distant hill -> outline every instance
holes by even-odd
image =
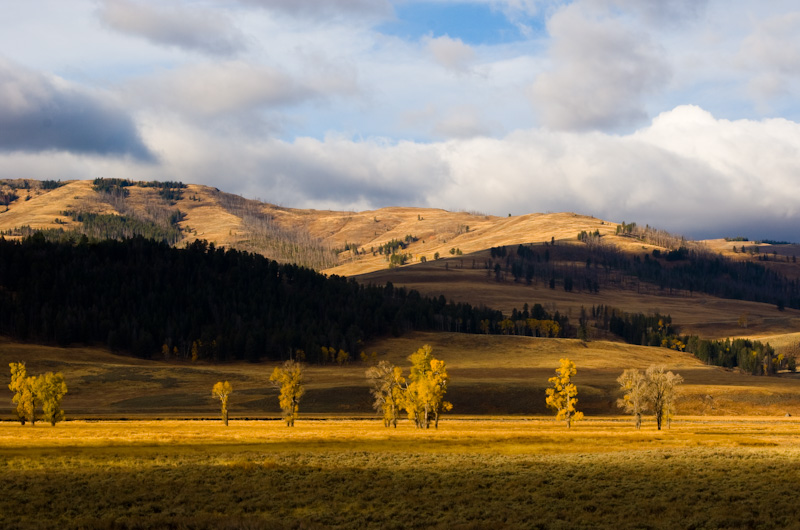
[[[550,304],[550,310],[575,311],[601,303],[628,311],[671,313],[680,328],[712,337],[793,332],[796,324],[791,312],[775,312],[775,306],[797,307],[800,272],[796,259],[800,247],[735,240],[689,241],[656,229],[569,213],[546,213],[504,217],[427,208],[393,207],[361,212],[292,209],[247,199],[206,186],[173,182],[143,182],[114,179],[58,182],[26,180],[0,180],[0,231],[7,237],[20,237],[43,229],[50,238],[119,238],[139,234],[182,247],[201,239],[217,246],[257,253],[282,263],[295,263],[329,274],[357,277],[360,281],[406,285],[430,295],[487,306],[508,312],[527,303]],[[698,252],[705,260],[686,274],[688,251]],[[519,244],[534,249],[535,259],[516,256]],[[743,267],[719,269],[714,262],[716,256]],[[597,249],[611,249],[625,259],[598,257]],[[548,268],[534,264],[547,252],[554,257]],[[702,293],[714,295],[701,305],[692,299]],[[492,256],[492,248],[508,252],[502,259]],[[526,280],[527,267],[535,268],[535,274]],[[555,289],[547,288],[549,272]],[[575,286],[565,293],[565,281]],[[500,266],[502,272],[483,270]],[[720,308],[708,314],[709,305]]]
[[[161,235],[171,244],[182,246],[199,238],[221,246],[259,253],[280,262],[292,262],[339,275],[351,276],[390,268],[390,253],[380,253],[381,248],[399,241],[406,264],[435,259],[434,255],[449,256],[451,251],[466,254],[504,245],[573,239],[582,231],[614,236],[618,224],[570,213],[538,214],[504,217],[427,208],[393,207],[361,212],[348,212],[294,209],[242,198],[210,187],[194,184],[124,181],[117,179],[57,182],[22,179],[0,181],[0,229],[8,237],[28,234],[31,230],[76,231],[100,238],[113,233],[104,232],[97,225],[107,220],[107,216],[121,216],[139,222],[139,232],[150,226],[152,234]],[[116,233],[127,236],[136,231],[132,221]],[[87,222],[88,216],[79,214],[90,214],[96,216]]]
[[[394,264],[408,265],[433,260],[437,253],[442,257],[471,254],[495,247],[555,241],[575,241],[579,233],[598,234],[605,242],[627,251],[672,250],[661,241],[644,241],[618,234],[621,224],[573,213],[534,213],[510,217],[499,217],[473,212],[455,212],[428,208],[392,207],[360,212],[351,212],[287,208],[244,198],[206,186],[173,182],[143,182],[115,179],[80,180],[60,182],[25,179],[0,180],[0,231],[7,237],[25,235],[36,229],[65,233],[65,237],[82,233],[98,238],[139,234],[164,240],[176,246],[183,246],[198,239],[220,246],[258,253],[282,263],[295,263],[329,273],[352,276],[388,269],[392,264],[391,252],[380,252],[391,247],[397,255]],[[766,260],[765,265],[778,268],[786,276],[800,278],[799,268],[788,262],[800,252],[799,245],[770,245],[719,239],[705,243],[714,251],[737,260]],[[122,217],[112,223],[111,216]]]
[[[66,237],[85,234],[91,239],[119,238],[138,234],[165,241],[175,246],[183,246],[196,240],[205,240],[217,246],[258,253],[283,263],[296,263],[319,270],[338,264],[338,258],[331,243],[309,232],[304,222],[294,222],[291,218],[315,217],[315,213],[284,209],[222,192],[212,187],[171,182],[138,182],[115,179],[98,179],[94,181],[70,181],[62,183],[46,183],[30,180],[0,181],[0,196],[11,197],[5,204],[0,203],[0,230],[7,236],[24,236],[36,230],[46,230],[49,239],[61,233]]]

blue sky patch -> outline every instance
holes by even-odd
[[[408,40],[418,40],[427,35],[438,37],[446,35],[452,38],[457,38],[470,45],[488,45],[512,42],[525,39],[519,28],[506,17],[504,13],[489,6],[467,3],[441,3],[412,2],[395,5],[396,19],[377,28],[382,33],[399,37]],[[543,29],[544,22],[528,19],[523,22],[537,31]]]

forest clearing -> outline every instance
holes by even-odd
[[[66,421],[56,427],[0,422],[0,472],[5,478],[0,489],[0,525],[4,528],[484,528],[798,528],[796,487],[800,484],[800,421],[794,418],[678,418],[669,430],[657,431],[650,420],[637,432],[629,418],[591,418],[568,428],[550,418],[451,418],[442,422],[438,430],[418,430],[405,420],[396,429],[384,428],[380,420],[299,420],[293,429],[278,421],[232,421],[227,428],[219,421]]]

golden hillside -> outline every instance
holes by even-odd
[[[293,209],[241,198],[207,186],[188,184],[180,197],[170,203],[159,196],[155,187],[126,186],[128,196],[122,200],[94,190],[92,181],[69,181],[54,189],[43,189],[38,181],[14,181],[0,181],[0,192],[12,192],[19,196],[0,212],[0,231],[7,233],[24,226],[34,229],[75,229],[79,223],[68,216],[64,212],[81,212],[120,215],[139,215],[146,219],[156,209],[181,212],[183,216],[179,223],[182,237],[179,246],[201,238],[220,246],[258,252],[278,261],[303,261],[302,252],[294,256],[284,248],[293,245],[327,250],[331,258],[322,269],[327,273],[350,276],[386,269],[390,265],[385,256],[371,251],[394,239],[406,242],[407,235],[414,238],[404,251],[412,256],[408,263],[417,263],[423,256],[431,261],[436,253],[446,257],[453,248],[467,254],[498,246],[568,239],[573,240],[581,230],[609,235],[615,233],[617,224],[571,213],[533,214],[511,217],[500,217],[427,208],[393,207],[361,212],[347,212]]]
[[[158,188],[132,185],[125,188],[127,196],[122,198],[95,190],[91,180],[68,181],[53,189],[45,189],[42,182],[31,180],[0,180],[0,196],[11,193],[14,198],[0,208],[0,230],[8,237],[18,228],[71,230],[81,225],[64,212],[77,212],[134,216],[150,222],[164,212],[181,212],[179,247],[200,238],[220,246],[256,252],[279,261],[295,261],[333,274],[353,276],[389,269],[389,259],[376,250],[394,239],[408,244],[403,253],[409,255],[408,265],[419,263],[421,259],[432,260],[437,253],[442,257],[450,257],[451,250],[467,255],[494,247],[554,241],[574,241],[579,232],[600,233],[606,242],[630,252],[649,252],[661,246],[644,244],[634,239],[616,236],[617,223],[572,213],[534,213],[510,217],[502,217],[429,208],[392,207],[360,212],[294,209],[246,199],[204,185],[188,184],[173,201],[159,197]],[[752,249],[758,247],[760,255],[788,259],[800,253],[800,246],[728,242],[720,239],[703,242],[709,249],[735,259],[755,259]],[[800,277],[796,263],[785,263],[777,259],[768,265],[791,277]],[[744,244],[748,246],[750,253],[733,252]]]
[[[0,209],[0,230],[7,235],[22,227],[62,230],[81,228],[66,212],[81,212],[139,217],[145,221],[158,220],[164,212],[180,212],[178,247],[200,238],[220,246],[261,253],[273,259],[310,265],[329,274],[358,277],[360,281],[383,284],[388,281],[433,295],[474,304],[483,304],[508,312],[525,304],[541,303],[575,317],[583,307],[602,304],[637,312],[658,312],[671,315],[681,331],[706,337],[749,336],[777,340],[786,347],[797,344],[796,330],[800,329],[800,312],[789,310],[779,312],[769,304],[722,299],[707,295],[664,292],[630,282],[593,294],[550,289],[535,280],[532,285],[494,281],[483,267],[490,259],[488,248],[555,241],[559,246],[577,244],[576,235],[582,231],[601,234],[603,241],[625,252],[643,256],[666,247],[616,235],[619,224],[573,213],[551,213],[501,217],[428,208],[393,207],[361,212],[351,212],[293,209],[250,200],[206,186],[189,184],[169,201],[159,195],[158,188],[129,185],[123,198],[96,189],[92,181],[68,181],[48,190],[43,182],[28,180],[0,180],[0,194],[16,196]],[[800,253],[798,245],[769,245],[718,239],[702,242],[708,250],[736,260],[769,259],[760,262],[790,278],[800,278],[800,268],[792,258]],[[387,255],[377,250],[392,240],[403,241],[407,247],[399,251],[409,257],[406,266],[391,268]],[[747,314],[747,327],[742,327],[738,319]]]

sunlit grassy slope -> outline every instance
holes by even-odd
[[[540,303],[551,311],[557,310],[577,320],[582,306],[588,310],[595,305],[604,305],[621,309],[628,312],[657,313],[670,315],[681,333],[699,335],[705,338],[752,337],[767,339],[772,336],[792,334],[800,330],[800,311],[789,309],[780,312],[775,305],[719,298],[701,294],[684,292],[671,294],[661,291],[657,287],[639,283],[633,280],[617,289],[601,289],[599,293],[567,292],[562,288],[551,289],[541,281],[530,285],[508,278],[504,281],[496,281],[494,274],[483,266],[490,258],[489,252],[480,252],[470,256],[452,257],[405,267],[373,272],[357,277],[364,283],[384,284],[388,282],[434,296],[444,295],[447,299],[495,308],[509,314],[514,307],[521,311],[524,304]],[[738,322],[742,314],[747,314],[747,328],[740,326]]]
[[[388,261],[380,254],[370,252],[393,239],[405,241],[407,236],[413,237],[404,252],[411,255],[410,263],[418,263],[423,256],[430,260],[437,253],[448,257],[450,249],[459,249],[465,255],[499,246],[558,241],[574,241],[579,231],[597,232],[619,248],[632,252],[650,252],[656,247],[614,235],[618,226],[616,222],[573,213],[535,213],[505,217],[488,215],[478,212],[455,212],[431,208],[395,207],[359,212],[301,209],[279,206],[268,202],[248,201],[248,208],[274,221],[276,225],[289,230],[294,238],[302,233],[339,252],[339,264],[325,272],[349,276],[388,269]],[[203,185],[187,184],[180,199],[169,205],[159,198],[156,189],[133,186],[127,188],[126,208],[143,211],[149,207],[160,207],[180,210],[185,216],[180,225],[183,230],[183,243],[202,238],[219,246],[235,246],[248,238],[251,225],[225,203],[223,191]],[[65,210],[113,214],[121,213],[93,189],[91,180],[68,181],[56,189],[45,190],[35,184],[27,190],[19,188],[21,181],[0,181],[0,189],[17,193],[19,197],[0,213],[0,231],[28,225],[34,228],[69,228],[74,222],[62,215]],[[714,251],[735,259],[757,259],[756,255],[733,252],[733,246],[759,247],[759,253],[787,257],[800,255],[800,245],[769,245],[718,239],[704,242]],[[791,277],[800,277],[800,269],[795,262],[785,262],[764,262]],[[360,251],[343,250],[346,246]]]
[[[294,234],[303,233],[334,249],[342,250],[346,246],[367,252],[357,254],[349,250],[340,252],[340,265],[325,271],[342,275],[354,275],[387,268],[389,263],[380,255],[373,256],[371,250],[394,239],[405,240],[408,235],[415,239],[406,250],[416,262],[424,255],[431,259],[436,252],[446,255],[451,248],[458,248],[464,253],[476,252],[495,246],[573,238],[582,230],[608,235],[614,233],[617,225],[590,217],[570,213],[534,214],[511,217],[497,217],[478,213],[456,212],[429,208],[394,207],[362,212],[351,212],[298,209],[251,201],[248,205],[255,211],[268,217]],[[227,207],[219,189],[188,183],[181,198],[169,205],[159,198],[156,189],[133,186],[125,188],[129,196],[124,202],[127,208],[144,211],[148,205],[180,210],[185,216],[180,225],[183,230],[183,243],[202,238],[219,246],[231,247],[249,237],[247,222]],[[53,190],[15,190],[20,197],[10,204],[7,211],[0,212],[0,231],[28,225],[34,228],[67,228],[75,223],[63,215],[64,210],[114,214],[121,213],[92,188],[92,181],[70,181]],[[9,188],[0,181],[0,188]]]
[[[454,404],[453,414],[526,415],[549,415],[544,403],[544,391],[560,357],[569,357],[577,364],[580,408],[588,414],[619,414],[615,404],[618,397],[616,379],[625,367],[645,369],[649,364],[662,364],[686,378],[678,408],[682,414],[716,415],[737,414],[782,416],[788,413],[800,416],[800,380],[793,373],[774,377],[746,376],[715,367],[704,366],[692,356],[666,349],[638,347],[614,342],[592,341],[584,345],[578,340],[434,333],[415,333],[404,337],[385,339],[368,345],[365,351],[404,367],[410,354],[424,344],[432,344],[436,356],[447,362],[451,378],[448,397]],[[70,389],[63,403],[69,417],[216,417],[219,405],[211,398],[211,388],[216,381],[227,380],[235,386],[230,410],[234,418],[278,417],[277,392],[267,381],[273,365],[268,363],[196,364],[186,361],[148,361],[116,356],[98,349],[80,348],[61,349],[3,341],[0,345],[2,367],[19,360],[26,360],[29,372],[63,371]],[[356,362],[343,366],[309,366],[307,392],[301,406],[302,413],[314,415],[372,416],[368,388],[364,373],[369,364]],[[4,384],[0,389],[0,417],[10,418],[12,396]]]

